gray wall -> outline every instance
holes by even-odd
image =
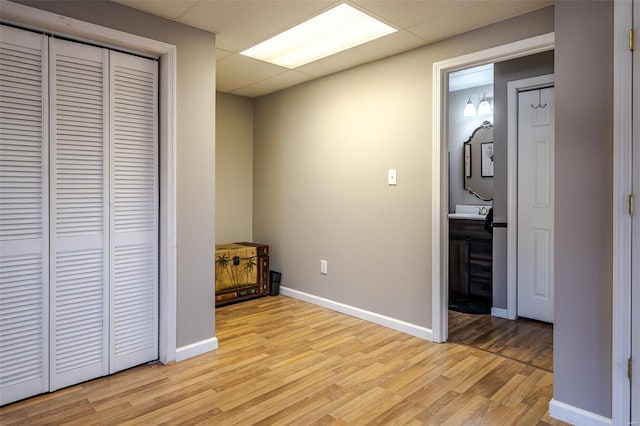
[[[216,97],[216,227],[216,244],[244,241],[252,241],[253,185],[253,99],[217,92]]]
[[[177,49],[177,190],[177,347],[214,337],[214,267],[213,262],[214,244],[215,126],[215,35],[210,33],[106,1],[96,0],[87,2],[71,1],[23,1],[27,5],[88,22],[176,45]]]
[[[612,244],[613,98],[613,1],[557,1],[555,14],[556,40],[555,62],[556,90],[555,287],[554,370],[554,399],[607,417],[611,417]],[[585,206],[589,214],[582,214],[581,206]]]
[[[272,245],[272,268],[283,272],[282,285],[426,327],[431,329],[431,223],[432,63],[437,61],[553,31],[553,8],[549,8],[493,25],[422,48],[340,73],[257,99],[255,103],[254,146],[254,238]],[[398,169],[398,184],[395,188],[385,185],[388,168]],[[320,275],[319,268],[320,259],[328,260],[328,275]]]
[[[482,98],[484,92],[489,97],[493,97],[493,84],[450,92],[448,98],[449,113],[447,138],[449,138],[449,212],[455,212],[455,204],[491,205],[492,201],[483,201],[464,189],[463,154],[463,146],[475,129],[486,120],[493,122],[493,115],[465,117],[463,111],[471,94]],[[494,178],[481,178],[480,170],[475,164],[471,175],[479,180],[490,183],[489,187],[493,187]],[[479,163],[480,156],[474,153],[473,161]],[[491,191],[487,190],[486,194],[493,194],[493,188]],[[473,101],[477,104],[477,100],[474,96]]]
[[[417,50],[342,73],[259,99],[256,103],[254,160],[254,238],[272,244],[274,268],[283,271],[284,285],[430,327],[431,323],[431,214],[430,181],[431,149],[431,66],[432,62],[554,30],[552,8],[494,25]],[[556,318],[554,338],[554,399],[609,417],[611,413],[611,325],[612,51],[613,2],[557,1],[555,8],[556,46]],[[213,336],[213,288],[214,202],[215,68],[214,35],[107,2],[45,2],[28,4],[69,16],[178,45],[178,345],[183,346]],[[398,187],[386,187],[386,168],[398,168]],[[329,259],[329,276],[319,276],[319,259]],[[589,200],[589,214],[576,216],[576,208]]]
[[[508,167],[507,160],[508,156],[507,143],[507,84],[511,81],[554,73],[554,51],[541,53],[494,64],[494,82],[495,86],[494,111],[495,122],[494,131],[495,178],[494,189],[494,222],[507,222],[507,183]],[[494,228],[493,247],[493,307],[507,309],[507,228]]]

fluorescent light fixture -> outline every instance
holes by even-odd
[[[240,53],[243,55],[292,69],[381,37],[398,30],[381,22],[344,2],[335,7]]]

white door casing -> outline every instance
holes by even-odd
[[[543,88],[519,93],[518,112],[518,183],[517,264],[517,314],[521,316],[553,323],[554,311],[553,261],[554,251],[554,111],[554,88]]]
[[[48,368],[48,302],[49,298],[48,275],[49,262],[48,211],[48,92],[46,75],[48,65],[47,40],[43,34],[29,33],[1,25],[0,30],[0,405],[46,391],[49,385]]]

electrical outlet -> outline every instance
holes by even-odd
[[[328,270],[328,264],[326,260],[321,260],[320,266],[320,270],[321,274],[322,274],[326,275]]]

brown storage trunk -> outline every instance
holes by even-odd
[[[241,242],[216,246],[215,259],[215,289],[216,307],[235,302],[268,295],[270,291],[269,278],[269,245]]]

